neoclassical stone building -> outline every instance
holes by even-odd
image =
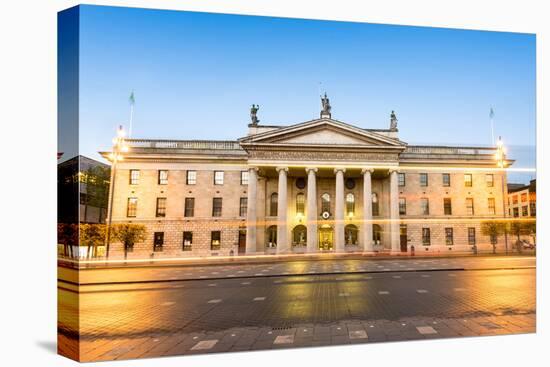
[[[113,201],[112,221],[145,224],[148,238],[128,249],[127,257],[167,257],[335,252],[385,252],[398,255],[413,250],[417,253],[442,253],[492,249],[491,240],[480,228],[483,221],[503,217],[505,213],[506,181],[505,171],[496,168],[494,148],[410,145],[399,139],[395,113],[391,113],[389,129],[365,129],[332,118],[328,101],[325,95],[320,118],[287,126],[261,125],[256,117],[257,105],[252,107],[248,135],[235,141],[162,140],[128,139],[129,150],[118,164]],[[109,256],[123,256],[125,247],[119,243],[112,243]],[[504,237],[495,238],[498,247],[504,247]]]

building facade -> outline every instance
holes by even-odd
[[[518,184],[512,184],[508,185],[508,215],[513,218],[536,217],[536,180],[531,180],[528,185]]]
[[[143,224],[147,230],[147,239],[129,250],[128,257],[169,257],[336,252],[439,253],[460,252],[493,248],[489,236],[484,235],[481,226],[483,221],[504,217],[506,210],[506,171],[496,168],[494,148],[410,145],[399,139],[396,115],[392,112],[388,129],[364,129],[332,118],[326,95],[320,118],[287,126],[260,125],[256,116],[257,106],[252,107],[248,135],[235,141],[160,140],[128,139],[129,150],[118,164],[113,201],[112,222]],[[110,257],[122,256],[125,248],[121,243],[111,243]],[[498,237],[497,248],[504,248],[504,238]]]

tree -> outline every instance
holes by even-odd
[[[494,220],[486,221],[481,223],[481,231],[483,235],[490,237],[490,240],[493,247],[493,253],[496,253],[496,247],[498,236],[504,234],[506,231],[506,223],[502,221]]]
[[[124,223],[114,225],[112,229],[112,235],[113,239],[117,240],[124,245],[124,249],[125,257],[127,256],[127,252],[132,251],[135,243],[144,241],[146,238],[146,229],[144,225],[136,224]]]
[[[101,224],[80,224],[80,246],[88,246],[88,256],[96,256],[98,247],[103,245],[105,241],[105,225]],[[91,254],[89,253],[91,249]]]
[[[58,243],[63,245],[64,249],[63,252],[64,256],[72,256],[72,252],[73,246],[78,245],[79,233],[78,229],[78,225],[74,223],[58,223],[57,229],[58,239]]]

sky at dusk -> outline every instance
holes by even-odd
[[[535,36],[530,34],[457,30],[342,22],[91,6],[81,6],[79,32],[79,87],[80,153],[95,159],[100,159],[96,151],[109,149],[117,125],[129,125],[129,93],[135,92],[135,108],[132,138],[144,138],[232,140],[246,135],[250,105],[254,103],[261,105],[258,114],[262,124],[287,125],[318,118],[320,109],[319,92],[327,92],[331,101],[333,118],[364,128],[388,128],[390,111],[396,110],[400,139],[410,144],[457,145],[491,145],[490,108],[495,110],[495,136],[501,135],[508,147],[509,155],[521,167],[535,167],[535,123],[536,113]],[[525,181],[534,176],[512,174],[511,181]]]

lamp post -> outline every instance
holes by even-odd
[[[111,168],[111,176],[109,192],[109,204],[108,219],[106,235],[106,258],[109,258],[109,253],[111,238],[112,217],[115,182],[116,176],[117,162],[122,161],[123,159],[122,153],[127,152],[129,149],[127,145],[124,140],[125,132],[120,124],[117,130],[117,136],[113,140],[113,152],[109,155],[109,159],[112,163]]]
[[[501,181],[502,197],[502,204],[504,220],[504,225],[505,247],[505,253],[508,254],[508,246],[507,225],[507,221],[506,217],[507,217],[506,203],[505,188],[505,183],[504,185],[506,171],[505,170],[506,163],[505,152],[501,136],[499,136],[497,143],[497,151],[495,156],[497,163],[497,167],[501,169],[502,173]]]

